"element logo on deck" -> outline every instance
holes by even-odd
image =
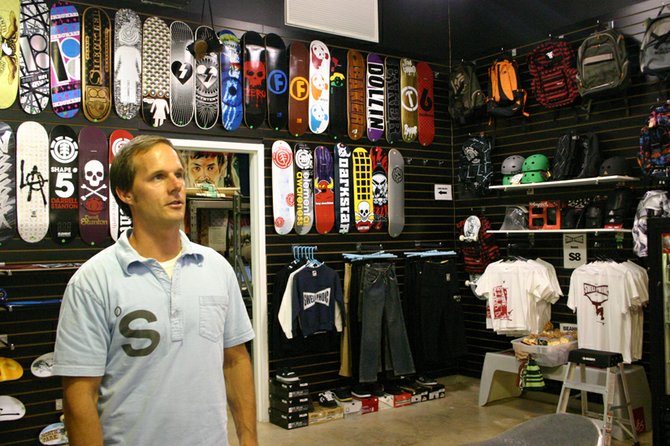
[[[273,152],[272,157],[273,162],[278,168],[282,169],[286,169],[292,166],[292,154],[291,150],[286,146],[282,145],[277,148],[277,150]]]
[[[51,157],[59,163],[64,164],[70,163],[72,161],[77,157],[78,151],[78,146],[72,139],[66,136],[58,136],[50,143]]]

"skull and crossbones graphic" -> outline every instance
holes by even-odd
[[[97,160],[91,160],[86,163],[84,168],[85,174],[85,179],[88,184],[84,183],[81,188],[89,191],[88,194],[80,196],[82,200],[86,200],[94,194],[104,201],[107,201],[107,196],[102,194],[101,191],[107,188],[107,185],[103,183],[104,175],[104,168],[102,163]]]

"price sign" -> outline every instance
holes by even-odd
[[[574,269],[586,263],[587,255],[587,233],[563,233],[563,246],[564,268],[569,269]]]

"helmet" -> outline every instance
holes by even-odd
[[[521,182],[523,184],[534,183],[545,182],[547,178],[546,172],[540,171],[533,171],[531,172],[524,172]]]
[[[541,154],[534,154],[525,159],[523,163],[522,172],[549,171],[549,160],[545,155]]]
[[[601,164],[599,171],[599,176],[628,175],[626,161],[623,156],[615,156],[607,159]]]
[[[511,185],[511,175],[504,175],[502,179],[502,185]]]
[[[502,164],[501,173],[504,175],[513,175],[522,172],[522,166],[524,162],[524,157],[517,155],[513,155],[506,158],[505,159]]]

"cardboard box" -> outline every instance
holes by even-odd
[[[416,403],[421,402],[428,401],[429,397],[430,388],[428,387],[419,386],[417,389],[416,393],[412,396],[412,403]]]
[[[414,396],[413,396],[408,393],[404,392],[402,393],[397,395],[393,395],[394,399],[393,403],[395,408],[411,405],[413,402]]]
[[[337,400],[337,405],[343,408],[344,417],[356,415],[361,415],[362,405],[361,401],[356,399],[352,399],[351,401],[347,401],[345,402]]]
[[[282,412],[289,413],[300,412],[304,412],[309,410],[310,406],[310,400],[309,396],[303,396],[292,398],[285,398],[270,394],[270,407],[274,408]]]
[[[328,407],[324,407],[316,403],[314,406],[314,411],[308,414],[309,421],[309,425],[317,424],[325,422],[344,418],[344,409],[339,406],[330,408]]]
[[[436,399],[443,398],[446,396],[446,392],[445,387],[443,384],[439,384],[432,386],[430,392],[429,390],[428,399],[431,400]]]
[[[285,413],[273,408],[270,408],[270,422],[287,430],[308,426],[309,421],[309,417],[307,412],[302,412],[298,413],[290,414]]]
[[[379,409],[380,411],[394,408],[394,395],[390,394],[385,394],[384,396],[378,397],[378,403]]]
[[[309,396],[309,390],[308,383],[299,381],[294,383],[286,383],[280,382],[274,379],[270,379],[270,392],[274,397],[290,399],[305,396]]]
[[[378,397],[374,396],[366,398],[358,398],[354,397],[354,399],[358,400],[362,403],[361,412],[362,414],[366,414],[379,411],[379,406]]]

